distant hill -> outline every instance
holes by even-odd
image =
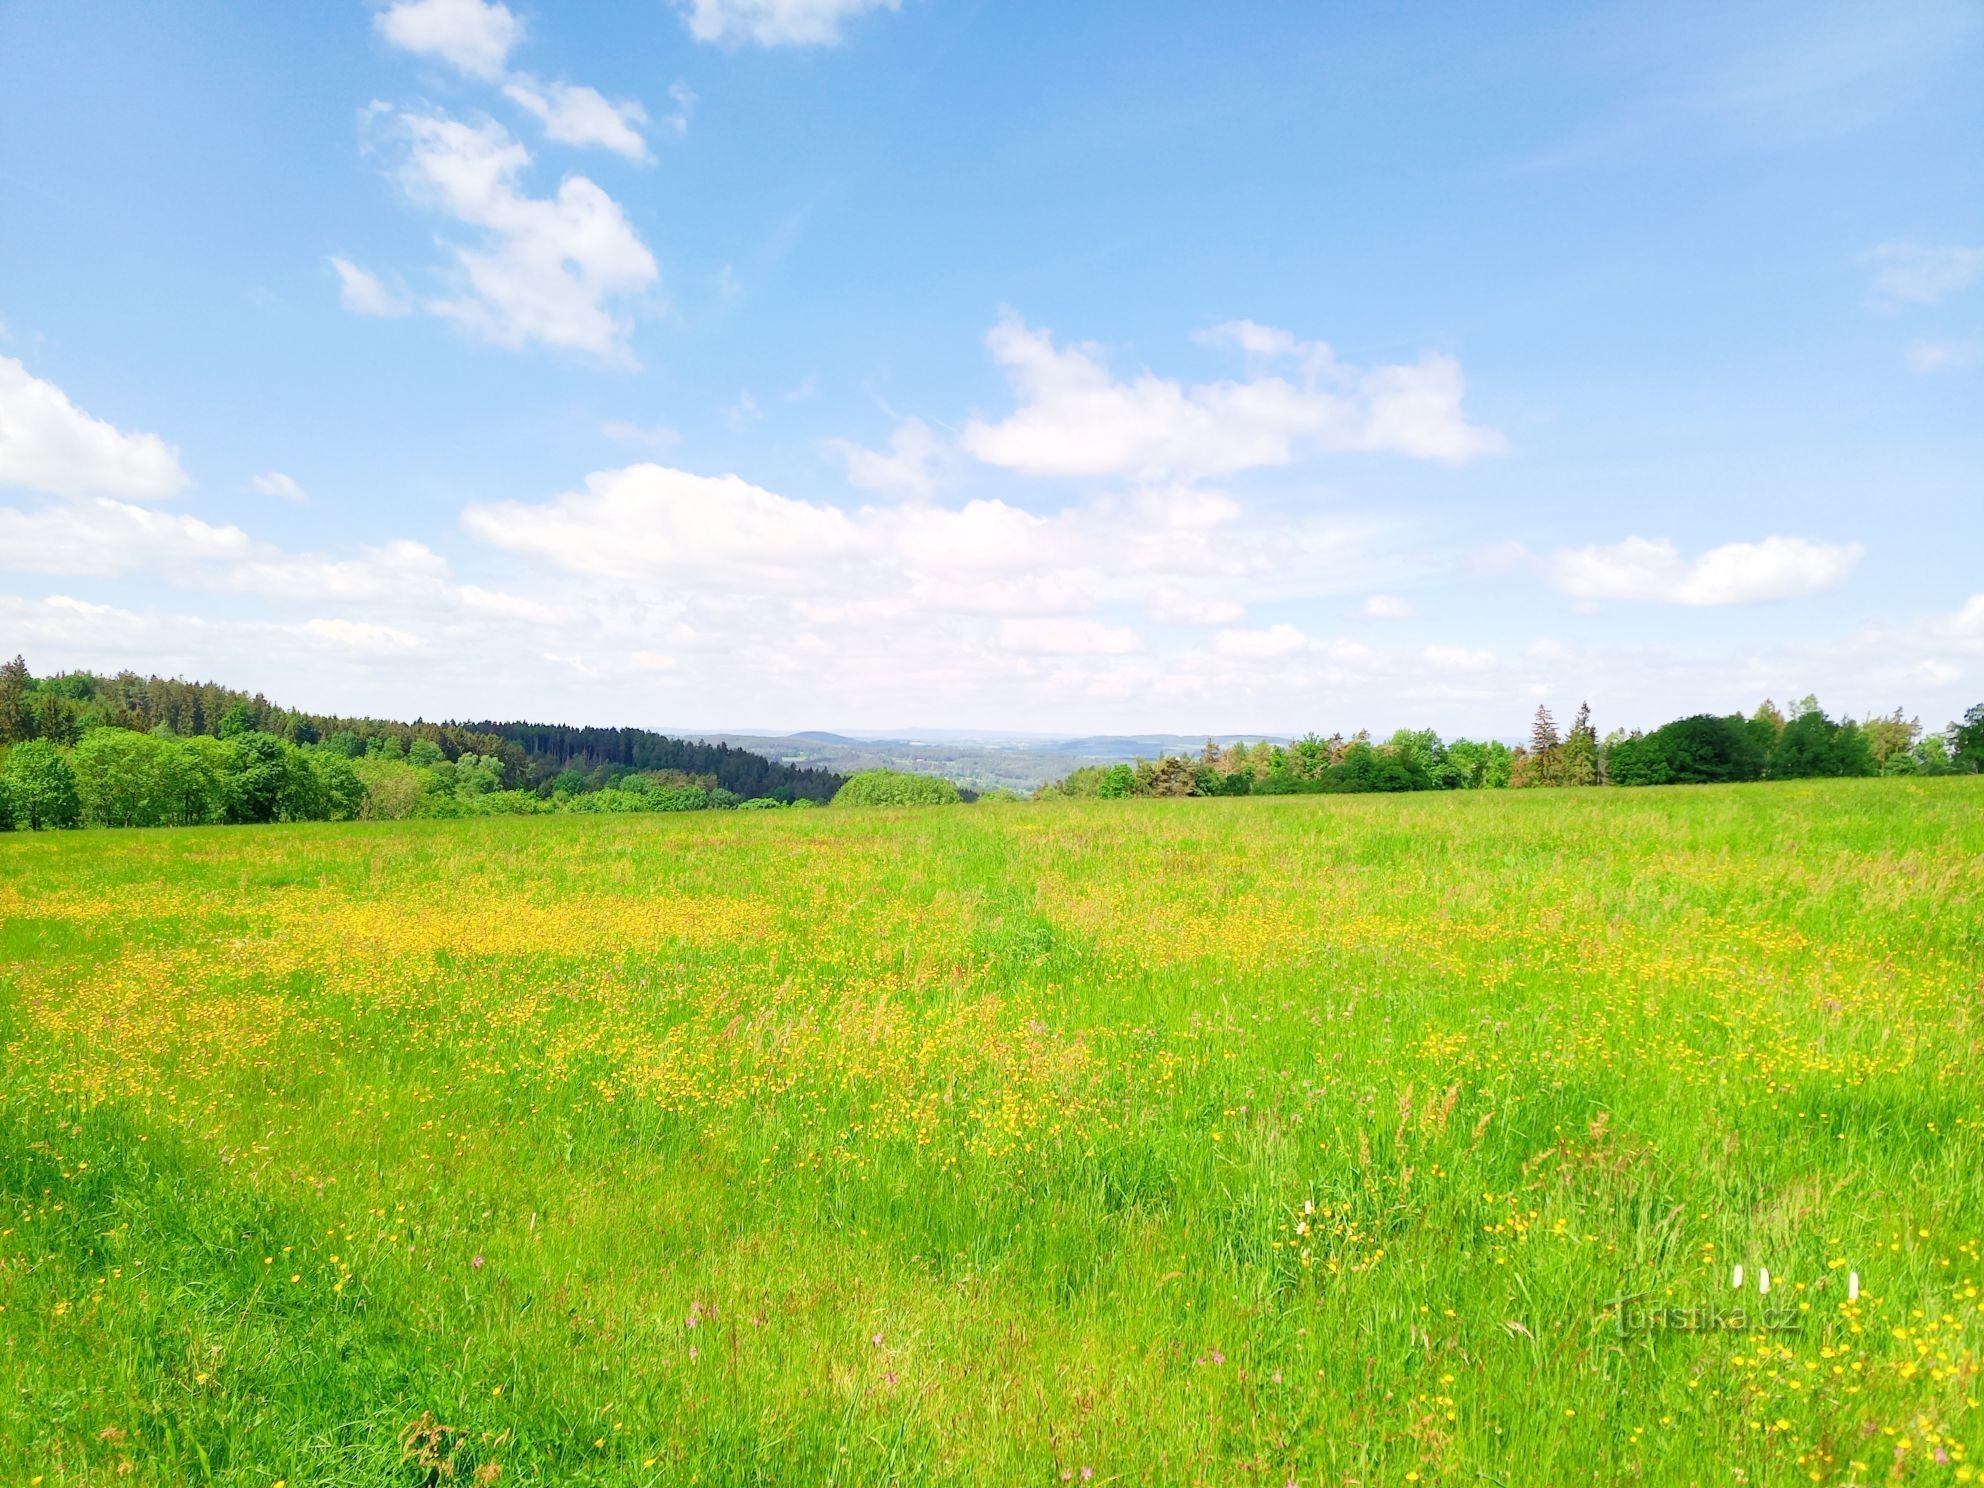
[[[905,738],[864,738],[824,731],[804,731],[786,735],[710,733],[696,735],[705,743],[729,746],[761,754],[788,766],[846,775],[869,769],[891,769],[940,776],[972,791],[1007,790],[1024,795],[1085,765],[1127,762],[1168,754],[1197,753],[1207,736],[1166,734],[1098,736],[1067,740],[1018,736],[958,736],[955,731],[913,731]],[[1215,743],[1255,742],[1264,735],[1213,735]],[[1286,738],[1266,736],[1281,744]]]
[[[36,682],[18,657],[6,672],[18,671],[18,687],[32,686],[30,734],[68,745],[91,727],[110,726],[146,732],[159,727],[182,736],[217,734],[232,711],[249,727],[305,744],[344,735],[357,743],[390,739],[403,753],[419,742],[434,744],[450,762],[467,753],[499,761],[504,787],[533,789],[567,769],[603,776],[586,787],[609,783],[614,770],[665,771],[713,779],[716,785],[744,798],[828,801],[845,781],[839,772],[794,765],[734,746],[701,743],[636,728],[595,728],[516,722],[413,722],[306,712],[281,706],[263,696],[212,683],[134,673],[63,672]]]
[[[520,748],[540,779],[571,769],[587,774],[601,766],[622,766],[638,771],[676,771],[690,775],[712,775],[719,786],[747,798],[829,801],[844,782],[844,772],[787,762],[722,741],[708,742],[676,738],[641,728],[607,728],[521,722],[482,722],[466,725],[474,731],[498,737]]]
[[[1090,736],[1034,746],[1042,750],[1111,762],[1197,752],[1209,737],[1220,746],[1241,742],[1252,744],[1264,738],[1272,743],[1285,745],[1291,741],[1286,736],[1251,734],[1186,735],[1180,734],[1142,734],[1134,735]]]

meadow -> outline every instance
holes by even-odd
[[[1984,1315],[1984,778],[1724,786],[359,823],[0,837],[0,1484],[1199,1484],[1942,1483],[1974,1481]]]

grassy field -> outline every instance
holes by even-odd
[[[1972,1481],[1984,1320],[1984,779],[1685,788],[227,828],[0,837],[0,1484],[1161,1484],[1932,1483]]]

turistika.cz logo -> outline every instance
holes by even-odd
[[[1803,1331],[1805,1310],[1794,1303],[1765,1301],[1771,1292],[1772,1280],[1769,1268],[1759,1268],[1756,1277],[1759,1301],[1754,1307],[1735,1303],[1687,1304],[1650,1302],[1651,1293],[1623,1295],[1609,1300],[1603,1307],[1612,1314],[1615,1330],[1621,1338],[1664,1332],[1691,1333],[1754,1333],[1794,1334]],[[1740,1292],[1745,1286],[1745,1268],[1739,1264],[1732,1268],[1731,1289]],[[1857,1300],[1860,1292],[1858,1271],[1848,1273],[1848,1300]]]

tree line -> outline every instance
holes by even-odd
[[[151,826],[574,812],[641,812],[813,805],[832,798],[844,780],[832,772],[794,768],[729,746],[710,746],[638,730],[581,730],[529,724],[404,722],[310,714],[278,707],[260,695],[179,679],[71,672],[37,679],[20,656],[0,667],[0,827]]]
[[[1597,735],[1588,704],[1580,706],[1569,729],[1561,732],[1547,706],[1538,706],[1525,746],[1461,738],[1444,742],[1434,730],[1400,730],[1381,743],[1366,734],[1320,736],[1313,732],[1291,743],[1207,744],[1198,754],[1083,768],[1036,791],[1036,797],[1167,797],[1682,784],[1875,775],[1939,775],[1984,772],[1984,703],[1938,733],[1929,733],[1899,711],[1861,721],[1831,718],[1809,695],[1784,712],[1768,699],[1751,715],[1691,715],[1646,733],[1636,730]]]

